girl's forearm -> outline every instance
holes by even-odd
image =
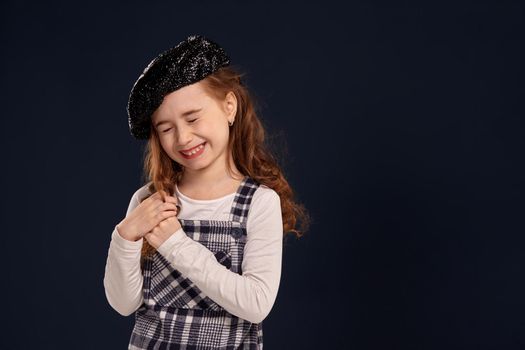
[[[121,236],[115,228],[112,234],[105,270],[104,281],[104,285],[106,297],[111,307],[124,316],[128,316],[138,309],[143,302],[143,296],[142,292],[143,282],[143,278],[140,266],[140,257],[143,239],[134,242],[127,240]]]
[[[223,265],[219,263],[214,255],[210,250],[200,243],[191,239],[180,229],[157,249],[182,275],[191,280],[203,293],[230,313],[236,316],[254,323],[260,323],[269,313],[275,301],[280,280],[281,268],[282,240],[281,235],[277,236],[273,241],[258,249],[254,249],[248,257],[251,260],[243,262],[243,274],[241,275],[229,270]]]

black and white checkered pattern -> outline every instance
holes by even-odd
[[[132,332],[128,349],[197,349],[201,350],[214,349],[262,349],[262,323],[255,324],[231,314],[204,294],[192,281],[184,276],[171,265],[160,253],[156,252],[152,257],[146,260],[143,271],[144,279],[144,303],[135,313],[135,325]],[[235,273],[242,274],[241,267],[244,247],[247,235],[246,221],[253,194],[260,185],[247,175],[240,185],[235,196],[228,221],[179,219],[186,234],[212,251],[219,262]]]

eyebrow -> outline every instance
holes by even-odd
[[[181,117],[185,117],[194,113],[199,112],[203,109],[201,108],[197,108],[199,109],[194,109],[186,111],[181,114]],[[162,124],[170,122],[169,120],[161,120],[155,124],[155,127],[157,127],[161,125]]]

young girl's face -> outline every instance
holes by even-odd
[[[208,94],[204,89],[201,82],[183,87],[165,96],[162,103],[152,116],[152,124],[158,134],[161,145],[169,157],[181,165],[187,170],[197,171],[209,168],[219,172],[226,167],[227,153],[227,148],[229,137],[229,127],[228,122],[234,120],[237,105],[235,95],[230,92],[223,101],[218,101]],[[197,152],[189,155],[189,151]]]

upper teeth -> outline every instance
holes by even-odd
[[[187,155],[191,155],[197,153],[200,149],[204,147],[204,145],[202,144],[200,145],[191,151],[187,152],[181,152]]]

